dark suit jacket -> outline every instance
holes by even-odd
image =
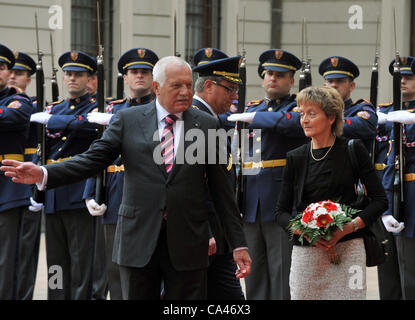
[[[378,178],[367,150],[360,140],[356,140],[356,155],[361,170],[357,173],[353,171],[352,164],[347,152],[347,139],[343,137],[337,137],[334,145],[328,156],[333,158],[333,165],[329,187],[330,191],[326,198],[320,200],[325,200],[329,199],[343,204],[352,205],[356,199],[356,195],[354,185],[360,178],[367,190],[367,194],[372,200],[368,206],[358,214],[368,227],[387,209],[387,201],[383,187]],[[287,153],[287,163],[284,171],[282,188],[276,210],[276,222],[286,229],[290,219],[305,209],[309,204],[302,201],[303,192],[310,153],[310,142]]]
[[[209,211],[209,224],[211,232],[211,236],[215,237],[216,245],[216,255],[221,255],[226,254],[231,252],[228,242],[226,238],[220,218],[221,213],[216,211],[213,203],[211,197],[209,190],[208,189],[206,193],[207,203],[207,207]],[[200,101],[194,98],[193,101],[193,106],[202,111],[214,117],[210,110]],[[235,168],[233,165],[228,172],[228,177],[231,181],[234,191],[235,189],[236,180],[235,173]],[[228,151],[230,154],[231,150],[230,143],[228,140]],[[222,126],[222,123],[219,124]]]
[[[95,174],[110,165],[120,154],[125,165],[125,176],[122,202],[120,207],[113,252],[113,261],[123,266],[142,267],[148,263],[155,249],[161,228],[163,211],[167,209],[167,234],[169,253],[174,267],[178,270],[193,270],[208,267],[208,211],[206,207],[205,188],[205,176],[208,180],[213,202],[221,215],[221,219],[232,248],[246,246],[237,205],[233,197],[232,186],[227,176],[226,165],[212,164],[180,164],[175,162],[171,172],[167,175],[164,164],[155,163],[153,153],[160,143],[157,125],[157,115],[155,101],[146,105],[128,108],[117,113],[115,120],[104,133],[103,137],[93,143],[88,151],[64,162],[46,166],[49,175],[47,187],[52,188],[59,185],[71,183]],[[207,138],[207,130],[219,128],[217,120],[201,111],[190,108],[183,113],[184,125],[182,135],[182,142],[188,130],[196,128],[202,130]],[[189,140],[179,144],[176,161],[182,149],[194,144]],[[208,163],[208,142],[203,146],[205,153],[205,163]]]

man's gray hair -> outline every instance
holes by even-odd
[[[165,70],[167,66],[167,65],[174,64],[178,66],[183,66],[188,67],[190,71],[192,71],[191,67],[187,62],[180,58],[175,56],[166,56],[159,60],[158,61],[155,65],[153,69],[153,81],[155,81],[159,83],[160,87],[162,87],[163,86],[166,79]]]
[[[208,80],[220,82],[220,77],[214,76],[203,76],[201,77],[199,76],[196,81],[195,84],[195,91],[201,93],[199,92],[203,92],[205,83]]]

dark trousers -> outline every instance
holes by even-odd
[[[379,294],[381,300],[400,300],[402,297],[401,285],[397,252],[396,243],[395,238],[392,233],[386,232],[385,231],[385,235],[389,241],[385,244],[388,253],[385,262],[377,267],[378,277]]]
[[[0,300],[7,300],[16,299],[17,283],[17,272],[19,245],[19,231],[22,214],[24,207],[17,207],[0,212]]]
[[[187,271],[177,271],[172,264],[169,256],[167,244],[167,235],[165,222],[162,227],[156,248],[148,264],[141,268],[134,267],[120,266],[121,283],[124,300],[160,300],[160,295],[161,281],[164,280],[165,300],[197,300],[206,299],[206,269]]]
[[[19,263],[18,265],[17,299],[22,300],[29,300],[33,299],[33,294],[35,285],[38,263],[40,241],[41,229],[42,211],[36,212],[31,212],[28,207],[24,207],[23,210],[19,239]]]
[[[402,299],[407,300],[415,300],[415,238],[411,238],[399,235],[395,237],[396,241],[398,256],[401,283],[402,293]]]
[[[104,224],[105,234],[106,260],[107,273],[108,277],[108,281],[110,296],[110,300],[122,300],[122,295],[120,275],[119,265],[112,261],[112,254],[115,234],[116,224]]]
[[[244,230],[252,262],[251,269],[251,274],[245,278],[247,300],[290,300],[289,278],[291,263],[292,244],[289,240],[289,234],[273,221],[265,222],[261,221],[260,209],[258,205],[258,213],[256,222],[252,223],[244,222]]]
[[[245,298],[241,287],[240,280],[235,275],[237,268],[237,266],[233,259],[233,253],[226,254],[217,254],[213,255],[209,258],[210,262],[207,272],[207,300],[244,300]]]
[[[98,215],[95,219],[95,241],[94,239],[95,247],[95,253],[93,269],[93,277],[92,300],[106,300],[108,292],[108,277],[106,265],[107,264],[106,257],[106,248],[104,226],[102,223],[102,218]]]
[[[46,232],[45,231],[48,274],[48,299],[53,300],[84,300],[92,298],[92,268],[94,248],[93,219],[86,208],[59,212],[52,214],[45,214]]]

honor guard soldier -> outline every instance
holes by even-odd
[[[415,246],[415,207],[412,200],[415,189],[415,115],[415,66],[413,57],[401,57],[400,65],[401,75],[402,111],[390,111],[387,115],[387,122],[398,122],[402,124],[403,158],[401,162],[403,170],[403,196],[404,202],[400,214],[402,221],[399,221],[394,217],[392,208],[394,195],[395,163],[395,151],[393,146],[388,156],[387,168],[386,166],[383,182],[389,202],[389,206],[388,210],[382,218],[386,229],[394,235],[397,251],[401,283],[401,298],[405,300],[411,300],[415,299],[415,281],[413,276],[415,272],[415,258],[414,254]],[[409,63],[411,63],[411,71],[408,70]],[[391,135],[393,138],[393,128]]]
[[[112,165],[107,168],[105,198],[106,200],[105,204],[97,204],[95,200],[95,178],[88,179],[83,196],[91,215],[102,215],[102,222],[104,225],[106,242],[105,243],[107,260],[107,271],[109,279],[109,284],[110,298],[113,300],[121,300],[122,296],[119,270],[118,265],[112,262],[112,251],[119,208],[121,203],[124,177],[124,166],[120,156]],[[152,50],[144,48],[135,48],[124,53],[120,58],[118,62],[118,71],[123,74],[125,84],[130,89],[130,96],[124,99],[111,101],[106,109],[106,113],[93,112],[88,115],[88,121],[102,125],[108,125],[116,112],[123,109],[148,103],[154,99],[152,91],[152,71],[153,67],[158,60],[158,57]]]
[[[351,98],[351,94],[356,85],[354,81],[360,74],[358,67],[351,61],[346,58],[338,56],[331,56],[322,61],[319,67],[319,72],[323,77],[326,85],[336,89],[342,97],[345,104],[344,109],[344,118],[345,122],[343,132],[343,136],[350,139],[361,139],[370,153],[372,153],[372,148],[376,135],[377,117],[374,106],[370,102],[363,99],[353,102]]]
[[[395,237],[389,231],[386,235],[388,241],[385,246],[388,252],[385,262],[377,267],[380,299],[383,300],[400,300],[402,297],[402,293]],[[391,150],[393,137],[391,136],[393,127],[393,122],[387,120],[389,112],[393,112],[394,107],[392,103],[379,104],[377,113],[378,117],[378,123],[376,140],[375,159],[375,167],[380,179],[383,180],[384,170],[387,166],[387,159]],[[415,59],[409,56],[407,57],[400,57],[400,71],[402,79],[402,85],[401,90],[403,94],[402,98],[404,102],[410,101],[413,97],[407,95],[408,90],[404,84],[414,76],[411,69],[411,64]],[[393,66],[395,59],[389,64],[389,72],[393,76]]]
[[[282,175],[286,160],[286,153],[306,143],[306,138],[300,123],[300,116],[296,109],[295,95],[289,93],[294,84],[294,74],[301,66],[301,61],[294,55],[287,51],[279,49],[270,49],[262,53],[259,58],[258,74],[262,80],[262,86],[266,95],[264,99],[249,101],[246,113],[231,115],[227,120],[236,121],[246,121],[248,129],[260,129],[260,137],[257,130],[253,131],[249,134],[249,157],[261,155],[259,161],[243,162],[244,178],[244,199],[242,208],[245,232],[252,261],[252,274],[245,279],[246,287],[246,296],[248,300],[252,299],[265,300],[271,299],[278,300],[290,300],[289,281],[289,275],[292,245],[287,232],[277,225],[274,219],[275,210],[281,187]],[[259,144],[260,148],[254,146]]]
[[[31,204],[23,214],[21,223],[19,243],[19,254],[17,299],[22,300],[32,300],[37,272],[40,240],[41,228],[41,210],[44,204],[36,203],[31,196],[30,199]],[[27,88],[31,82],[31,77],[36,71],[36,62],[28,55],[21,52],[14,52],[15,58],[15,63],[11,71],[9,81],[9,85],[18,87],[26,92]],[[36,124],[30,123],[30,130],[25,150],[25,161],[37,161],[36,153],[37,147],[37,139]],[[33,108],[33,113],[36,113],[37,97],[31,97]]]
[[[202,48],[194,56],[194,72],[199,74],[195,84],[195,93],[192,107],[207,113],[218,119],[222,128],[227,129],[219,115],[225,115],[225,121],[233,101],[238,98],[238,86],[241,82],[239,75],[239,67],[241,56],[229,57],[220,50],[213,48]],[[239,279],[235,277],[237,266],[233,259],[233,253],[225,237],[225,233],[218,217],[221,213],[216,211],[209,193],[207,193],[207,205],[209,209],[209,224],[211,235],[209,242],[209,265],[207,273],[207,300],[244,300],[244,296]],[[232,157],[230,156],[227,167],[232,185],[236,185],[235,169],[232,165]],[[231,154],[230,142],[228,140],[228,154]]]
[[[32,194],[32,189],[30,185],[15,184],[7,177],[0,173],[0,300],[4,300],[17,299],[17,290],[19,235],[19,227],[23,215],[30,204],[30,198]],[[0,127],[2,131],[2,138],[0,142],[0,160],[11,159],[24,161],[24,155],[29,133],[30,123],[30,117],[33,111],[33,107],[30,99],[20,88],[8,86],[8,83],[11,71],[15,63],[15,57],[12,51],[4,45],[0,44]]]
[[[73,184],[46,191],[45,200],[45,213],[47,262],[50,279],[49,283],[53,282],[54,277],[61,276],[62,286],[48,285],[48,299],[70,299],[75,300],[92,298],[92,267],[94,247],[94,228],[93,217],[89,214],[82,197],[86,180]],[[30,121],[46,125],[47,138],[46,155],[48,164],[62,161],[87,150],[92,142],[98,138],[98,126],[87,121],[87,114],[97,107],[96,99],[87,92],[87,84],[89,76],[95,72],[97,67],[95,59],[80,51],[68,51],[60,56],[58,62],[64,73],[63,82],[67,89],[69,98],[55,102],[46,107],[47,112],[34,113]],[[53,269],[59,265],[59,270]]]

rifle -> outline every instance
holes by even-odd
[[[124,95],[124,83],[123,74],[119,72],[118,71],[117,80],[117,92],[116,96],[117,100],[122,99]],[[120,29],[120,56],[121,54],[121,27]]]
[[[395,170],[393,194],[393,215],[397,221],[402,221],[403,208],[404,198],[403,193],[404,189],[403,186],[404,178],[403,180],[404,168],[404,153],[403,146],[402,125],[398,122],[394,122],[393,127],[393,138],[394,156]],[[401,97],[401,84],[400,61],[399,53],[397,49],[396,24],[395,13],[394,9],[394,25],[395,47],[395,62],[393,66],[393,101],[394,111],[402,110]]]
[[[379,49],[378,51],[379,45],[379,14],[377,17],[377,28],[375,54],[374,64],[372,66],[371,80],[370,89],[370,100],[376,111],[377,104],[378,88],[378,73]],[[375,163],[376,141],[376,137],[375,137],[372,142],[372,146],[371,155],[372,163]]]
[[[177,24],[176,11],[174,11],[174,26],[173,43],[173,55],[174,55],[178,57],[182,56],[181,55],[178,51],[177,53],[176,43],[177,37]]]
[[[44,104],[44,87],[45,83],[44,79],[43,62],[42,63],[43,52],[40,51],[39,38],[39,31],[38,24],[37,13],[35,13],[35,26],[36,36],[37,52],[38,60],[36,66],[36,89],[37,103],[36,112],[43,112]],[[45,126],[41,124],[37,124],[37,153],[39,160],[40,165],[45,165],[46,161],[45,156],[46,137]],[[40,203],[44,203],[45,199],[45,191],[39,191],[36,187],[34,190],[33,198],[36,202]]]
[[[311,60],[308,55],[307,31],[307,29],[306,19],[304,18],[303,17],[302,25],[302,66],[299,75],[299,92],[303,89],[312,85],[311,68]]]
[[[236,126],[237,130],[240,156],[238,161],[239,167],[237,178],[237,191],[236,189],[237,202],[241,213],[243,206],[243,191],[244,187],[243,185],[244,181],[243,176],[243,169],[244,147],[245,137],[242,133],[245,131],[246,123],[244,122],[237,122]],[[245,6],[244,9],[243,27],[242,46],[242,55],[239,73],[241,78],[242,82],[239,86],[238,103],[238,113],[242,113],[245,111],[246,97],[246,52],[244,47],[245,27]],[[238,15],[237,17],[237,27],[238,25]],[[237,36],[238,34],[238,27],[237,29]],[[237,43],[238,41],[238,35],[237,37]]]
[[[98,85],[97,90],[97,94],[98,112],[104,113],[105,111],[104,83],[104,62],[103,53],[104,49],[101,42],[100,25],[100,18],[99,1],[97,0],[97,24],[98,44],[97,67]],[[105,180],[105,171],[101,171],[97,176],[96,183],[96,188],[95,199],[98,204],[102,204],[104,202],[104,198],[105,190],[104,192]],[[104,127],[100,125],[99,132],[98,130],[100,138],[104,132]]]
[[[57,78],[56,73],[57,75],[57,70],[55,67],[54,62],[54,58],[53,43],[52,32],[50,32],[50,36],[51,54],[52,72],[51,83],[52,97],[52,101],[57,101],[59,98],[59,90],[57,82]]]

